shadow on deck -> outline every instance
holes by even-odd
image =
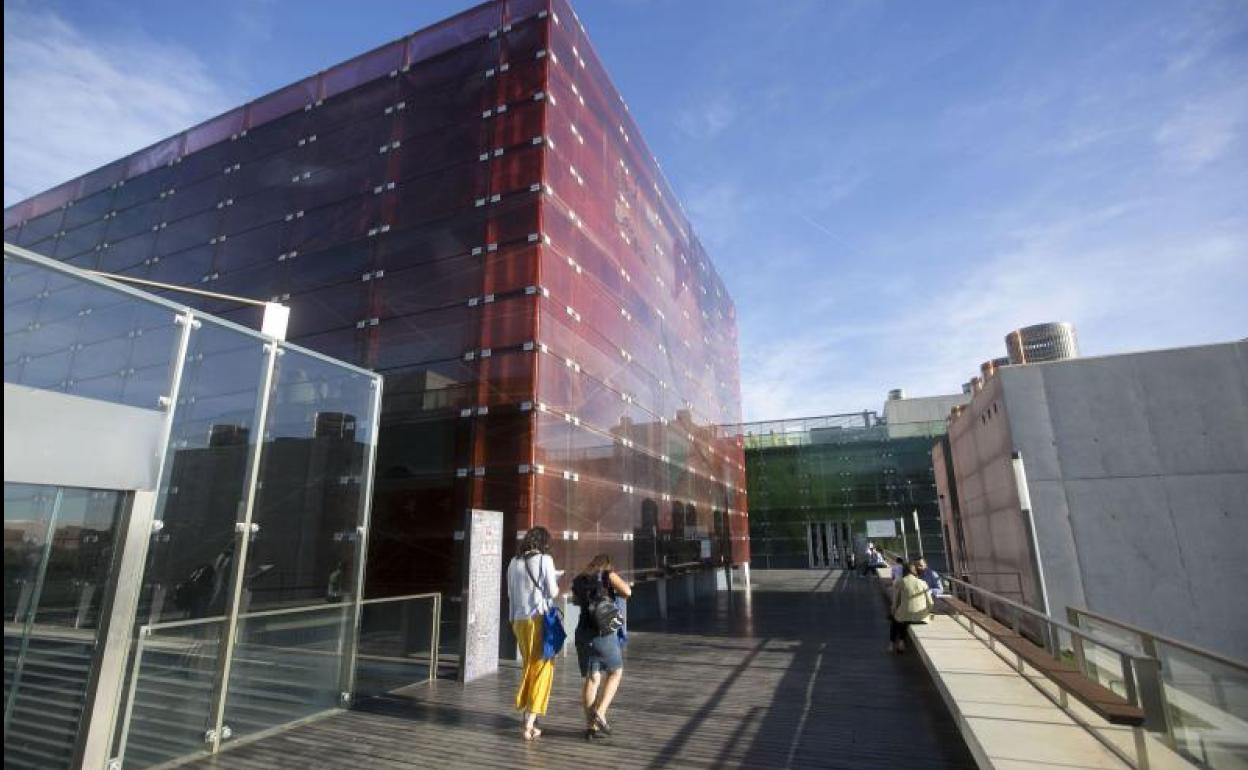
[[[519,720],[511,706],[518,670],[506,666],[499,674],[466,686],[445,682],[366,702],[354,710],[317,721],[195,763],[191,767],[254,770],[261,768],[539,768],[577,770],[588,768],[839,768],[846,770],[974,770],[974,760],[918,657],[886,654],[887,632],[884,608],[874,582],[837,571],[757,571],[752,593],[720,594],[715,603],[665,621],[655,621],[633,627],[622,688],[610,715],[615,737],[592,745],[584,743],[575,657],[560,659],[544,736],[532,745],[519,740]]]

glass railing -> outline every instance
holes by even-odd
[[[435,593],[364,601],[362,605],[355,671],[354,698],[357,703],[367,699],[398,693],[415,684],[431,681],[437,677],[442,609],[442,595]]]
[[[441,594],[419,594],[359,602],[359,625],[353,603],[290,608],[239,614],[234,644],[224,645],[225,616],[142,626],[135,644],[127,700],[115,753],[126,770],[148,768],[176,759],[209,753],[214,742],[226,746],[345,708],[362,700],[399,692],[432,680],[436,676],[441,604]],[[222,684],[228,666],[228,687]],[[223,696],[223,712],[217,712]]]
[[[141,628],[136,641],[126,709],[121,725],[119,741],[115,754],[127,769],[149,767],[206,750],[211,741],[210,732],[215,724],[215,702],[225,617],[175,622]]]
[[[1187,759],[1212,770],[1242,770],[1248,767],[1248,664],[1085,610],[1069,607],[1068,614],[1071,624],[1087,631],[1091,637],[1157,660],[1160,668],[1160,688],[1164,706],[1166,736],[1172,748]],[[1081,661],[1085,674],[1099,679],[1113,680],[1113,665],[1102,652],[1084,650]]]

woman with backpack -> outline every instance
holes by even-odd
[[[538,526],[529,530],[521,540],[517,554],[507,566],[507,583],[511,622],[523,662],[521,681],[515,699],[515,705],[523,714],[522,738],[530,742],[542,733],[536,725],[537,716],[545,716],[553,681],[554,658],[544,658],[545,616],[559,594],[555,564],[549,553],[550,537],[546,528]]]
[[[579,668],[584,681],[582,693],[587,722],[586,741],[598,740],[612,733],[606,715],[623,676],[623,662],[619,636],[623,625],[623,618],[615,600],[631,597],[631,586],[613,571],[610,557],[605,554],[596,555],[574,580],[572,586],[573,597],[580,611],[575,637]]]

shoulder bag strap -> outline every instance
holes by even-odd
[[[522,562],[523,561],[526,573],[544,599],[546,599],[546,593],[545,586],[538,581],[534,576],[531,570],[531,565],[527,556],[521,557]],[[541,555],[539,553],[539,560]]]

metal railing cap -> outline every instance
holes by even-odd
[[[1147,630],[1087,609],[1070,606],[1069,610],[1074,613],[1086,616],[1099,621],[1110,624],[1128,631],[1189,653],[1210,659],[1220,664],[1248,673],[1248,662],[1236,660],[1227,656]]]
[[[1155,657],[1125,649],[1114,644],[1108,643],[1084,630],[1008,598],[961,580],[943,575],[939,578],[953,585],[960,585],[980,594],[988,596],[992,600],[1012,607],[1053,626],[1131,660],[1146,661],[1154,661]]]

